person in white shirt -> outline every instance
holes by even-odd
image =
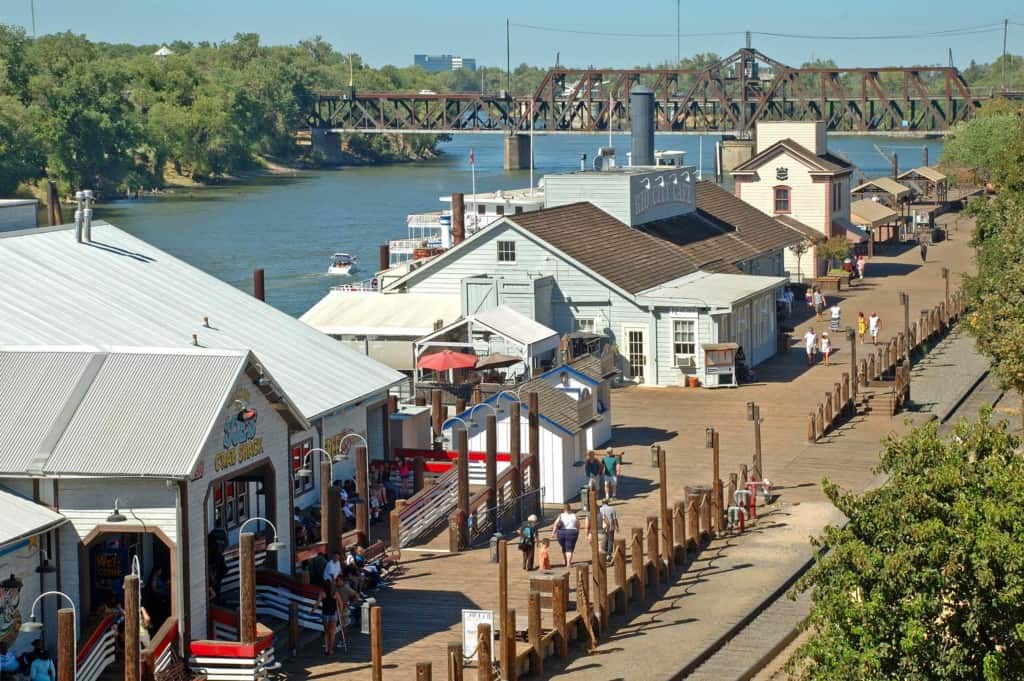
[[[829,366],[829,359],[831,348],[829,336],[827,332],[823,332],[821,338],[820,344],[823,357],[823,362],[825,366]]]
[[[869,318],[868,322],[869,332],[874,345],[877,341],[877,337],[880,330],[880,319],[874,311]]]
[[[814,355],[816,351],[817,343],[817,337],[812,327],[804,335],[805,348],[806,350],[808,367],[813,366],[814,360]]]
[[[830,331],[839,331],[840,329],[841,309],[838,303],[834,303],[830,308]]]
[[[322,578],[325,583],[330,581],[331,582],[341,574],[341,556],[340,552],[335,551],[325,567]]]

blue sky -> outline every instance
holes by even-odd
[[[488,65],[505,65],[505,22],[604,33],[673,34],[669,37],[610,37],[512,28],[512,61],[551,66],[558,51],[563,65],[621,67],[675,58],[676,1],[668,0],[625,1],[621,0],[521,0],[513,3],[400,0],[365,2],[322,0],[318,3],[241,0],[35,0],[37,33],[73,30],[94,39],[114,42],[159,43],[175,39],[220,41],[230,39],[235,32],[257,31],[268,44],[290,43],[319,34],[340,50],[359,52],[370,64],[410,64],[414,52],[463,54]],[[861,3],[861,7],[876,7],[874,14],[849,2],[777,1],[746,2],[682,2],[682,33],[731,33],[682,39],[682,55],[712,51],[725,56],[743,44],[743,30],[823,36],[913,34],[1001,23],[1004,18],[1024,24],[1024,10],[1018,1],[988,0],[976,4],[953,0],[929,0],[918,2]],[[1002,32],[998,31],[928,39],[852,41],[818,38],[807,40],[754,35],[754,46],[784,63],[797,64],[813,57],[832,57],[841,66],[873,66],[946,63],[947,49],[952,47],[956,64],[964,68],[970,60],[989,61],[1002,52]],[[30,0],[1,0],[0,22],[30,27]],[[1024,53],[1024,25],[1010,24],[1009,51]]]

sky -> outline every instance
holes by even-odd
[[[621,68],[676,58],[676,0],[625,1],[621,0],[522,0],[512,3],[419,0],[287,2],[262,0],[34,0],[37,35],[68,30],[102,41],[156,44],[177,40],[218,42],[230,39],[236,32],[258,32],[265,44],[289,44],[318,34],[340,51],[359,53],[369,65],[411,65],[413,53],[452,54],[473,57],[482,65],[504,66],[506,18],[511,22],[511,61],[541,66],[554,65],[557,55],[563,65]],[[1002,53],[1002,27],[967,34],[911,39],[842,40],[848,36],[911,35],[998,25],[1009,18],[1008,50],[1016,54],[1024,53],[1024,8],[1018,0],[983,0],[977,4],[954,0],[866,3],[777,0],[770,2],[691,2],[680,3],[681,55],[707,51],[726,56],[744,44],[744,31],[809,35],[811,40],[753,34],[752,44],[770,57],[793,66],[814,58],[833,58],[839,66],[879,66],[947,63],[947,48],[952,48],[955,65],[965,68],[971,59],[987,63]],[[22,26],[31,33],[31,0],[1,0],[0,22]],[[862,8],[879,7],[875,13]]]

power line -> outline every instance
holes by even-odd
[[[633,33],[590,31],[562,28],[564,27],[540,26],[527,24],[513,23],[512,26],[536,31],[604,37],[658,38],[695,37],[713,37],[743,35],[741,31],[691,33],[666,33],[662,34],[650,33]]]

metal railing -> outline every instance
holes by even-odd
[[[452,466],[447,472],[437,478],[433,486],[425,489],[413,496],[406,504],[399,516],[399,528],[400,548],[405,548],[441,529],[447,522],[449,516],[457,504],[458,481],[456,467]]]
[[[143,650],[143,664],[148,668],[152,675],[167,670],[173,662],[179,634],[178,621],[176,617],[169,617],[160,628],[151,641],[149,646]]]
[[[319,586],[302,584],[279,573],[269,570],[258,570],[256,576],[256,610],[258,615],[288,621],[290,617],[291,603],[297,603],[297,622],[299,627],[319,632],[323,632],[323,623],[319,612],[312,612],[322,590]]]
[[[111,613],[102,620],[78,653],[76,678],[80,681],[96,681],[106,668],[114,662],[117,637],[117,625],[115,616]]]

